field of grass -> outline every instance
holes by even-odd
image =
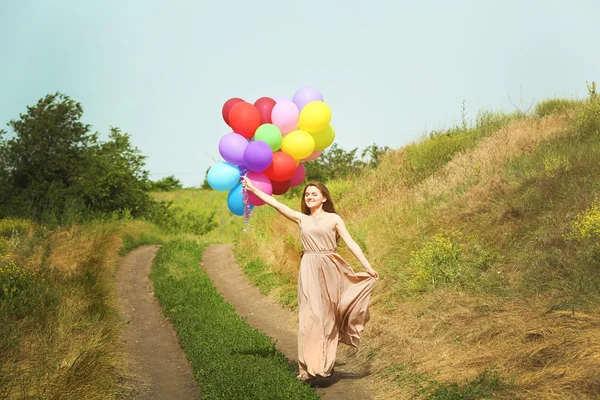
[[[162,235],[150,225],[136,221],[95,224],[67,227],[52,231],[26,220],[4,219],[0,221],[0,353],[0,398],[56,399],[60,398],[111,399],[116,398],[128,390],[119,385],[119,378],[125,374],[123,349],[119,337],[120,320],[115,298],[113,271],[123,246],[122,236],[126,237],[131,248],[145,241],[160,241]]]
[[[382,277],[374,292],[369,323],[356,362],[368,365],[373,373],[366,381],[377,398],[487,398],[493,395],[475,391],[465,394],[474,382],[486,381],[495,398],[593,398],[600,390],[600,360],[595,356],[600,348],[600,249],[600,162],[600,101],[590,85],[590,98],[579,101],[552,99],[539,103],[532,114],[482,113],[473,124],[432,133],[420,141],[394,151],[378,167],[355,180],[329,183],[337,208],[352,234]],[[297,226],[262,206],[256,210],[248,232],[236,240],[236,257],[256,285],[283,305],[295,308],[294,290],[301,250]],[[350,261],[354,257],[342,246],[340,253]]]
[[[362,380],[376,399],[404,398],[443,399],[524,398],[593,399],[600,391],[600,273],[600,100],[590,84],[590,98],[583,100],[550,99],[538,104],[532,114],[482,112],[473,123],[430,134],[388,155],[379,167],[353,180],[328,182],[338,210],[352,234],[381,276],[372,299],[371,318],[353,362],[370,367],[371,374]],[[236,243],[236,258],[255,286],[288,308],[296,308],[296,282],[301,250],[298,228],[268,207],[256,207],[247,233],[243,218],[231,215],[226,206],[227,193],[201,190],[154,193],[156,199],[168,201],[193,223],[213,214],[216,227],[202,237],[191,234],[182,222],[179,233],[165,233],[151,224],[133,220],[94,222],[51,230],[26,220],[0,219],[0,397],[109,399],[129,394],[119,381],[125,372],[114,286],[114,270],[119,256],[142,244],[162,243],[152,272],[156,293],[165,312],[173,322],[206,398],[273,398],[316,398],[314,391],[294,379],[292,367],[265,336],[249,328],[220,297],[198,265],[204,247],[210,243]],[[282,201],[298,210],[300,199],[280,197]],[[346,246],[338,251],[360,270]]]
[[[179,240],[170,242],[161,248],[157,254],[151,275],[155,285],[155,293],[165,313],[175,326],[183,349],[192,363],[194,374],[200,385],[203,399],[318,399],[316,393],[307,385],[296,379],[297,369],[278,351],[270,338],[250,327],[238,316],[230,304],[224,302],[207,275],[198,265],[207,243]]]
[[[155,199],[168,202],[172,202],[172,207],[181,210],[184,214],[201,215],[205,215],[210,212],[215,212],[214,218],[217,226],[207,234],[203,236],[206,241],[213,243],[233,243],[237,234],[239,234],[245,227],[243,217],[233,215],[229,210],[227,204],[227,192],[223,192],[211,190],[191,189],[185,189],[167,192],[157,192],[152,194]]]
[[[123,322],[119,316],[115,289],[114,272],[119,257],[142,244],[161,244],[151,276],[155,283],[155,293],[165,313],[174,323],[181,344],[193,366],[195,378],[199,381],[204,399],[281,398],[318,399],[314,390],[296,380],[294,369],[266,336],[248,326],[222,298],[198,264],[208,243],[204,238],[188,234],[174,235],[165,233],[152,224],[133,220],[93,223],[50,230],[26,220],[2,219],[0,225],[0,398],[43,398],[104,399],[127,398],[135,394],[136,388],[127,386],[124,347],[118,333]]]

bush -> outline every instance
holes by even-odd
[[[16,236],[23,236],[27,234],[34,228],[34,224],[30,220],[14,218],[9,219],[0,219],[0,237],[10,238]]]
[[[593,203],[584,211],[576,216],[572,222],[571,227],[571,231],[568,235],[569,238],[582,241],[600,249],[600,197],[596,197]]]
[[[451,232],[449,233],[440,233],[435,235],[430,239],[418,250],[411,253],[410,265],[409,269],[412,275],[409,282],[411,289],[422,290],[444,286],[461,284],[465,279],[465,271],[462,260],[463,247],[459,240],[461,236],[460,232]]]
[[[538,103],[535,108],[534,113],[536,115],[539,117],[544,117],[548,115],[560,113],[566,113],[574,108],[577,104],[577,102],[572,100],[554,98],[556,99],[550,99],[544,100]]]
[[[478,113],[474,127],[468,128],[465,121],[461,127],[456,127],[443,131],[432,131],[426,140],[406,146],[408,169],[405,174],[409,185],[417,184],[432,175],[449,162],[459,152],[475,147],[480,140],[491,135],[515,119],[515,115],[489,111]]]
[[[29,315],[38,307],[46,289],[45,279],[41,274],[34,270],[30,266],[26,267],[19,264],[9,254],[0,255],[0,314],[20,318]]]
[[[185,211],[179,208],[172,207],[173,202],[154,201],[152,207],[150,207],[144,218],[150,222],[154,223],[166,230],[173,233],[178,233],[182,232],[200,235],[206,234],[213,230],[218,225],[215,219],[216,211],[213,211],[203,214],[191,211]]]
[[[584,102],[581,105],[578,109],[576,115],[576,126],[577,130],[580,135],[596,134],[600,134],[600,98],[596,91],[596,83],[592,82],[591,84],[587,84],[589,94],[589,98]]]
[[[560,154],[551,155],[547,156],[544,160],[544,164],[546,175],[550,177],[553,177],[561,173],[567,172],[571,169],[571,165],[569,161],[566,157],[560,155]]]

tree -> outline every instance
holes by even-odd
[[[165,192],[175,190],[182,189],[183,186],[180,180],[173,175],[168,176],[163,178],[159,180],[154,182],[150,182],[150,191],[163,191]]]
[[[148,192],[148,173],[144,169],[144,158],[137,149],[132,147],[128,135],[122,133],[116,128],[112,128],[107,143],[98,143],[98,133],[90,133],[90,126],[80,121],[84,110],[81,105],[59,92],[40,99],[36,105],[27,107],[27,113],[20,115],[20,119],[10,121],[8,125],[12,128],[15,134],[11,139],[0,141],[0,183],[5,191],[4,196],[0,196],[0,209],[4,215],[21,215],[43,220],[52,219],[61,220],[64,213],[74,211],[79,214],[100,212],[105,213],[127,208],[133,213],[143,213],[151,201]]]
[[[10,193],[10,209],[16,208],[34,217],[39,217],[51,208],[64,208],[65,200],[73,195],[72,187],[85,164],[86,150],[96,142],[97,136],[89,132],[89,126],[80,122],[83,111],[82,107],[67,96],[57,93],[39,100],[35,106],[27,107],[27,114],[20,114],[20,119],[10,121],[8,125],[13,129],[16,135],[3,144],[4,173],[3,183]]]
[[[380,164],[383,159],[392,149],[388,146],[377,146],[376,144],[372,144],[364,149],[361,154],[362,161],[366,166],[370,168],[374,168]]]
[[[211,186],[209,185],[207,177],[210,169],[210,166],[206,171],[204,180],[201,186],[201,189],[208,190],[213,190]]]
[[[104,143],[98,143],[89,148],[90,154],[86,161],[86,166],[79,178],[77,189],[77,195],[84,200],[86,206],[91,210],[106,213],[110,213],[127,208],[135,216],[140,216],[145,212],[152,201],[148,193],[150,186],[148,178],[148,171],[144,170],[145,158],[137,148],[131,146],[130,135],[121,133],[120,129],[112,127],[109,136],[110,140]]]
[[[346,151],[334,143],[330,148],[323,152],[321,156],[313,161],[305,163],[307,181],[313,181],[326,182],[333,179],[343,179],[358,175],[364,168],[375,168],[390,150],[388,146],[383,147],[373,144],[364,149],[361,153],[361,159],[357,158],[358,148]]]

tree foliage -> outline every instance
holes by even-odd
[[[323,152],[321,156],[315,160],[304,164],[306,169],[306,180],[309,181],[327,182],[334,179],[344,179],[353,177],[359,174],[363,169],[376,167],[390,150],[389,146],[379,146],[373,144],[365,148],[358,158],[358,147],[350,150],[345,150],[334,143],[330,148]]]
[[[148,192],[155,187],[148,179],[148,173],[145,169],[145,156],[130,142],[130,136],[111,126],[107,141],[100,141],[97,133],[93,133],[90,126],[81,122],[83,111],[81,104],[60,93],[54,93],[40,99],[36,105],[27,107],[27,112],[7,124],[14,132],[9,138],[6,131],[0,131],[0,217],[13,216],[29,217],[40,221],[64,223],[95,217],[122,215],[147,218],[167,227],[180,227],[174,221],[180,216],[167,205],[153,200]],[[204,233],[214,226],[210,214],[205,220],[194,221],[194,233]],[[172,176],[156,183],[168,188],[180,187],[181,183]]]
[[[173,175],[168,176],[163,178],[157,181],[150,182],[150,191],[160,191],[165,192],[182,189],[183,186],[180,180]]]

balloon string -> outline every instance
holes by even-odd
[[[245,229],[244,227],[244,232],[248,232],[247,231],[249,227],[249,221],[252,216],[252,210],[250,206],[247,188],[243,187],[242,188],[243,201],[244,211],[244,221],[246,225]]]

